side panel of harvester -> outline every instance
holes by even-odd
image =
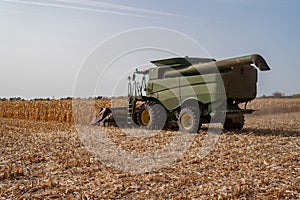
[[[147,97],[152,97],[159,100],[164,106],[168,110],[173,110],[179,107],[187,100],[193,99],[198,101],[203,104],[221,101],[224,97],[224,91],[221,86],[220,74],[208,74],[201,76],[198,75],[194,76],[187,76],[185,77],[181,76],[172,78],[162,79],[150,79],[148,83]]]
[[[249,65],[238,67],[233,68],[230,72],[226,73],[222,73],[222,77],[224,85],[226,92],[226,98],[228,99],[232,99],[232,100],[244,102],[253,100],[256,96],[257,86],[257,70],[253,67]]]

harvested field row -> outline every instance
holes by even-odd
[[[89,152],[80,140],[75,128],[66,123],[33,121],[0,118],[0,141],[1,145],[0,170],[0,199],[13,199],[78,198],[126,198],[130,199],[143,198],[168,198],[177,199],[186,198],[209,199],[300,199],[300,111],[281,113],[262,115],[264,114],[247,115],[244,130],[234,132],[224,131],[210,153],[202,159],[197,156],[202,145],[202,141],[206,137],[205,128],[195,135],[191,146],[177,159],[172,163],[164,167],[146,173],[132,174],[108,166],[106,160]],[[114,127],[104,128],[98,127],[99,130],[105,131],[109,139],[122,149],[136,155],[147,152],[156,151],[169,144],[175,132],[165,131],[148,138],[136,138],[125,133]],[[275,101],[273,105],[278,105]]]

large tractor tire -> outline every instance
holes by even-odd
[[[152,130],[159,130],[163,128],[166,122],[167,116],[166,110],[165,109],[161,104],[154,102],[147,102],[139,108],[137,115],[139,125],[147,129]]]
[[[238,116],[230,117],[226,117],[225,120],[223,127],[226,130],[241,130],[243,128],[244,122],[244,116],[242,115],[236,115]]]
[[[200,113],[199,108],[198,108],[194,106],[187,106],[180,111],[178,121],[179,131],[191,133],[198,133],[198,130],[199,132],[201,126],[200,117]]]

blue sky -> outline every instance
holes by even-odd
[[[265,94],[269,95],[276,91],[280,91],[286,94],[300,93],[299,64],[300,42],[299,38],[300,32],[300,2],[295,0],[260,0],[247,1],[243,0],[192,0],[188,1],[170,0],[159,1],[123,0],[102,1],[82,0],[73,1],[69,0],[42,1],[28,0],[0,0],[0,57],[0,97],[20,96],[24,98],[49,97],[61,97],[72,96],[74,83],[82,65],[92,50],[112,36],[134,29],[146,27],[158,27],[177,31],[197,41],[211,57],[220,59],[256,53],[262,54],[270,65],[272,71],[259,73],[258,96]],[[112,76],[99,82],[101,90],[97,91],[97,95],[108,95],[114,83],[109,81],[120,76],[112,73]],[[147,51],[152,56],[141,56],[140,58],[147,58],[168,56],[168,53],[162,53]],[[121,64],[125,66],[132,64],[128,58]],[[124,40],[124,45],[130,46],[132,42]],[[154,41],[160,36],[152,36]],[[99,71],[103,70],[104,66],[99,66]],[[147,35],[150,39],[152,35]],[[192,53],[187,50],[187,54]],[[118,71],[118,67],[113,69]]]

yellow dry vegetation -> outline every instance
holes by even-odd
[[[0,101],[0,117],[3,118],[21,119],[30,120],[48,121],[65,122],[70,124],[74,123],[73,112],[80,112],[80,106],[76,106],[76,110],[72,110],[72,100],[40,100],[36,101],[32,100],[30,101]],[[256,110],[253,115],[283,113],[295,112],[300,110],[300,98],[286,98],[274,99],[272,98],[268,99],[256,99],[251,102],[246,107],[252,109]],[[86,120],[82,120],[88,122],[99,110],[102,107],[127,107],[127,98],[116,98],[112,99],[92,100],[92,104],[89,113],[83,113],[77,114],[81,116],[86,116]],[[85,103],[85,101],[81,99],[80,103],[83,106],[90,105],[90,103]]]
[[[68,100],[49,100],[51,101],[43,100],[36,101],[30,100],[32,101],[4,101],[0,102],[0,111],[1,109],[0,117],[4,118],[21,119],[31,120],[50,121],[66,122],[71,123],[72,121],[72,102]]]
[[[281,98],[275,99],[271,98],[271,99],[266,98],[262,98],[260,99],[256,99],[249,103],[249,108],[256,110],[255,114],[264,114],[262,115],[269,114],[276,114],[276,113],[280,114],[285,113],[296,112],[300,111],[300,98]]]
[[[54,101],[46,102],[42,101],[30,102],[1,102],[0,135],[0,199],[48,199],[53,198],[76,199],[114,199],[118,198],[127,199],[278,199],[300,199],[300,99],[257,99],[249,104],[249,108],[261,110],[251,115],[247,115],[244,129],[240,131],[224,131],[211,152],[202,159],[197,156],[203,140],[206,136],[206,128],[201,129],[199,134],[196,134],[190,147],[184,154],[171,164],[160,169],[146,173],[136,174],[126,173],[108,166],[85,148],[73,125],[69,123],[65,120],[66,113],[71,112],[71,101]],[[158,150],[169,144],[176,133],[166,130],[150,137],[140,138],[131,136],[114,127],[97,127],[106,132],[108,138],[120,148],[130,153],[145,153]],[[108,102],[97,102],[99,106],[112,104]],[[41,113],[47,113],[44,119]]]
[[[0,101],[0,118],[22,119],[27,120],[51,121],[62,122],[70,123],[70,124],[74,123],[73,112],[80,112],[80,105],[76,110],[72,110],[72,100],[37,100],[23,101],[17,100],[19,101]],[[82,113],[82,116],[86,116],[85,121],[89,121],[95,112],[99,110],[100,107],[111,107],[111,100],[106,99],[104,100],[95,100],[93,107],[92,106],[89,113]],[[84,105],[84,101],[80,102],[85,106]]]

